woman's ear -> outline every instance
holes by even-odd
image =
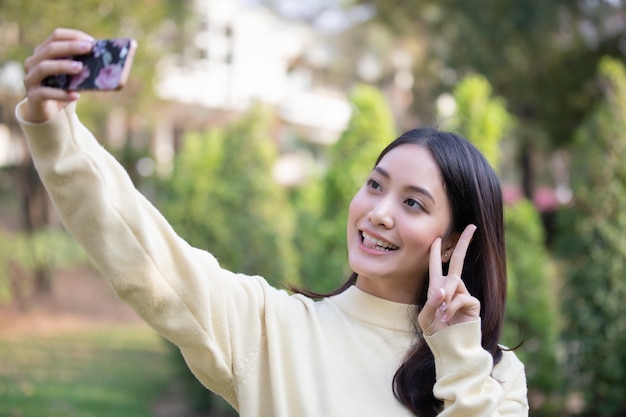
[[[453,232],[446,237],[442,240],[442,253],[441,255],[442,259],[442,263],[448,263],[451,258],[459,238],[461,234]]]

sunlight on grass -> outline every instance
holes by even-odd
[[[174,372],[165,341],[152,330],[143,326],[120,325],[52,336],[26,336],[9,340],[0,340],[0,417],[53,417],[62,416],[85,417],[151,417],[150,407],[153,400],[164,391]]]

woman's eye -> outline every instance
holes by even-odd
[[[405,202],[409,207],[419,209],[423,209],[423,207],[417,200],[410,198],[405,201]]]
[[[379,190],[381,189],[381,187],[379,183],[375,180],[373,179],[369,179],[367,182],[368,187],[372,189]]]

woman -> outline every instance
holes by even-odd
[[[505,276],[501,196],[496,177],[478,152],[460,137],[429,130],[416,130],[403,135],[384,150],[366,182],[351,203],[347,227],[349,262],[354,274],[344,287],[318,301],[301,294],[293,295],[271,288],[263,278],[238,274],[222,269],[216,259],[207,252],[190,246],[177,235],[158,211],[135,190],[125,171],[79,122],[74,111],[78,94],[40,86],[47,75],[80,73],[80,66],[63,57],[89,52],[92,38],[83,32],[59,28],[25,61],[27,98],[15,110],[27,137],[36,166],[66,228],[80,242],[118,294],[161,334],[179,346],[191,370],[206,387],[224,397],[244,416],[525,416],[528,412],[524,368],[514,354],[497,346],[504,306]]]

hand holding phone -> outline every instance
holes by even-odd
[[[133,60],[137,44],[135,40],[128,38],[116,38],[112,39],[96,40],[91,51],[87,54],[83,55],[72,56],[71,59],[82,62],[83,66],[81,73],[73,75],[59,74],[47,77],[42,82],[43,86],[58,88],[70,91],[95,90],[111,91],[120,89],[125,85]]]

